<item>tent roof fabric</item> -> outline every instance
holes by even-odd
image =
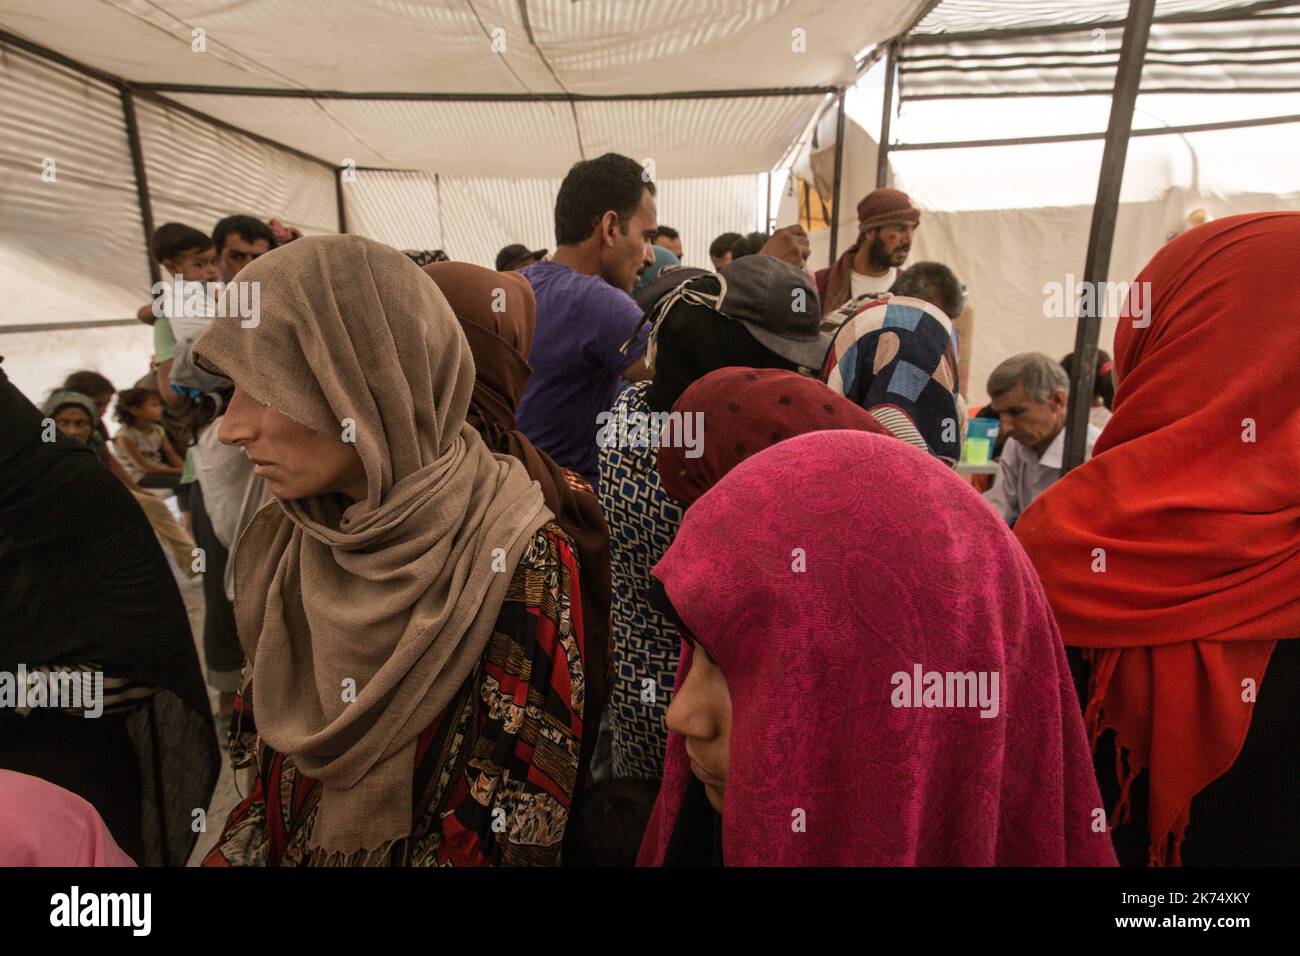
[[[713,0],[583,0],[477,0],[395,3],[384,0],[323,4],[300,0],[191,0],[163,3],[146,0],[64,0],[55,9],[45,0],[7,0],[0,22],[7,31],[144,89],[157,85],[192,107],[327,160],[452,174],[561,176],[574,161],[611,150],[655,159],[664,176],[726,175],[769,170],[825,100],[819,93],[854,82],[857,55],[905,30],[928,5],[926,0],[821,0],[817,4],[764,0],[720,4]],[[468,103],[397,100],[430,94],[514,97],[520,102]],[[753,86],[773,95],[762,99],[742,95]],[[600,96],[601,102],[563,103],[563,99]],[[329,93],[368,97],[336,100]],[[687,93],[701,98],[664,99]]]
[[[769,170],[801,132],[825,97],[819,95],[736,99],[566,103],[315,100],[185,94],[168,97],[197,110],[343,166],[349,158],[356,166],[433,171],[446,175],[505,177],[562,177],[576,160],[614,150],[640,161],[655,159],[656,178],[719,176]]]
[[[1122,23],[1117,27],[1107,3],[1095,4],[1063,14],[1058,24],[1067,29],[1039,32],[1034,20],[1059,4],[1033,2],[1009,7],[1019,15],[985,19],[984,34],[966,31],[973,9],[991,6],[971,0],[947,0],[921,23],[944,32],[910,36],[900,58],[899,87],[901,100],[1111,94],[1122,41]],[[1157,5],[1142,72],[1141,93],[1243,93],[1300,91],[1300,3],[1212,4],[1167,0]]]
[[[924,41],[935,35],[973,34],[1012,30],[1039,32],[1044,28],[1063,29],[1074,24],[1079,26],[1122,22],[1127,14],[1130,0],[1090,0],[1086,4],[1075,0],[944,0],[920,21],[908,37],[909,42]],[[1294,0],[1274,0],[1270,2],[1255,0],[1157,0],[1156,21],[1211,18],[1261,12],[1290,4]]]

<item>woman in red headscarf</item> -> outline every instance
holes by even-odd
[[[892,434],[869,413],[815,379],[786,370],[730,367],[710,373],[687,388],[672,408],[683,422],[686,416],[700,416],[694,433],[707,437],[695,452],[676,439],[671,419],[666,440],[658,448],[658,470],[662,488],[673,498],[689,506],[739,463],[764,449],[796,435],[825,430],[854,430],[886,435]]]
[[[1231,217],[1192,229],[1163,247],[1139,276],[1117,330],[1115,410],[1089,461],[1067,474],[1023,513],[1015,531],[1037,567],[1068,646],[1083,648],[1091,667],[1086,718],[1094,743],[1103,795],[1113,799],[1115,830],[1115,844],[1125,862],[1160,864],[1300,864],[1300,643],[1300,495],[1297,491],[1300,373],[1300,213],[1278,212]]]
[[[935,458],[891,437],[854,431],[823,431],[791,438],[744,460],[690,506],[671,549],[653,570],[661,588],[657,599],[685,637],[673,703],[664,779],[639,860],[642,864],[811,865],[1114,865],[1114,855],[1104,830],[1094,829],[1101,805],[1062,645],[1034,571],[1006,527],[971,488]]]

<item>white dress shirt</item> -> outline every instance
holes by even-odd
[[[1008,439],[1001,454],[999,471],[993,488],[983,494],[985,498],[1012,527],[1020,515],[1036,497],[1061,477],[1066,430],[1063,426],[1041,457],[1032,449],[1013,439]],[[1089,424],[1086,443],[1085,460],[1091,457],[1093,446],[1102,432],[1096,427]]]

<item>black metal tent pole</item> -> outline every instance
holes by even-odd
[[[1106,131],[1072,134],[1059,134],[960,141],[944,141],[891,144],[891,151],[933,150],[1047,144],[1088,141],[1107,138]],[[1205,123],[1155,127],[1131,130],[1130,137],[1158,136],[1249,128],[1274,125],[1300,123],[1300,113],[1287,115],[1222,121]]]
[[[338,229],[340,234],[347,234],[347,224],[343,182],[344,167],[340,166],[335,168],[335,177]]]
[[[1103,291],[1109,268],[1128,144],[1136,99],[1139,91],[1146,47],[1154,14],[1155,0],[1130,0],[1117,70],[1082,281],[1094,294],[1084,297],[1077,326],[1062,472],[1066,472],[1084,462],[1090,410],[1097,364],[1097,349],[1101,323],[1101,303],[1107,300]]]
[[[142,82],[133,84],[139,90],[159,94],[192,94],[297,99],[463,103],[529,103],[548,102],[567,103],[644,102],[812,96],[837,92],[841,87],[822,85],[791,87],[772,87],[745,89],[672,91],[652,93],[584,94],[540,92],[534,93],[450,93],[415,91],[353,91],[266,87],[249,87],[222,85]]]
[[[144,236],[144,242],[152,286],[161,280],[160,268],[152,253],[151,246],[154,224],[145,164],[132,92],[127,86],[121,86],[119,90],[133,168],[137,196]]]
[[[846,89],[841,89],[838,98],[832,196],[829,254],[829,264],[834,265],[838,251],[838,227],[840,215],[845,127],[845,109]]]
[[[890,138],[898,49],[898,41],[894,41],[889,44],[886,65],[886,71],[880,135],[878,145],[877,165],[875,187],[880,188],[887,185],[889,142]]]
[[[971,43],[999,40],[1034,39],[1050,35],[1077,32],[1089,32],[1095,29],[1114,29],[1128,26],[1128,19],[1046,24],[964,31],[909,34],[908,39],[910,45],[945,45],[953,43]],[[1284,10],[1295,5],[1295,0],[1265,0],[1244,6],[1215,11],[1192,11],[1153,17],[1154,22],[1172,25],[1211,23],[1228,23],[1268,19],[1293,19],[1295,13],[1269,14],[1273,10]]]
[[[766,173],[766,209],[763,232],[769,232],[772,228],[772,194],[771,190],[772,184],[772,175],[770,171]]]

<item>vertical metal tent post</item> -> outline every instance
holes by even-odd
[[[1062,472],[1067,472],[1083,462],[1097,363],[1097,350],[1105,285],[1109,269],[1125,162],[1135,103],[1139,90],[1150,29],[1154,14],[1155,0],[1130,0],[1117,69],[1083,276],[1084,287],[1094,294],[1084,296],[1077,325]]]
[[[119,87],[125,125],[132,162],[138,202],[144,235],[151,285],[158,283],[161,277],[160,268],[152,253],[152,237],[154,230],[152,211],[142,147],[132,91],[124,82]]]
[[[875,187],[880,188],[887,185],[889,143],[891,132],[891,124],[897,64],[898,40],[889,43],[886,62],[886,71],[880,134],[879,138]]]
[[[347,234],[347,224],[343,184],[343,179],[344,167],[335,167],[336,204],[337,208],[338,230],[340,234]]]
[[[772,174],[770,170],[765,174],[766,194],[766,209],[764,222],[762,232],[767,233],[772,230]]]
[[[832,205],[830,213],[830,223],[829,265],[834,265],[838,252],[838,226],[839,222],[843,163],[843,154],[845,130],[845,103],[847,88],[841,88],[838,98],[832,198]]]

